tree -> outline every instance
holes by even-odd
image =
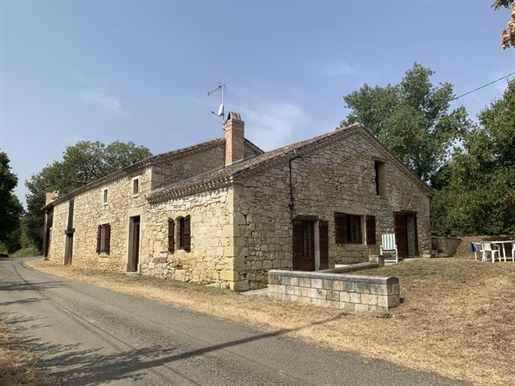
[[[503,30],[501,40],[501,48],[505,49],[509,47],[515,47],[515,2],[511,0],[496,0],[492,5],[496,10],[500,8],[511,8],[511,18],[508,22],[505,29]]]
[[[502,97],[480,112],[478,117],[480,126],[471,131],[465,136],[461,147],[454,150],[449,183],[433,200],[433,207],[444,208],[444,215],[437,221],[438,227],[447,234],[459,235],[486,234],[490,235],[515,233],[515,80],[510,80]]]
[[[399,84],[382,87],[377,86],[373,88],[366,84],[360,89],[345,96],[346,107],[352,109],[342,125],[360,122],[368,129],[396,156],[402,161],[425,182],[430,182],[437,170],[443,166],[447,160],[451,146],[464,134],[470,125],[465,108],[460,107],[448,113],[449,105],[454,98],[452,85],[448,83],[441,84],[434,88],[430,79],[434,72],[416,63],[410,70],[406,71],[405,76]]]
[[[31,179],[25,182],[25,186],[28,188],[29,192],[26,196],[26,203],[27,209],[22,219],[22,224],[23,232],[25,235],[39,251],[42,251],[43,241],[43,230],[45,216],[42,209],[45,205],[46,193],[50,183],[45,178],[46,170],[50,167],[45,167],[40,173],[33,175]]]
[[[23,219],[24,233],[33,241],[35,246],[40,250],[42,249],[44,216],[42,209],[45,204],[46,193],[55,191],[62,195],[70,192],[93,181],[137,162],[152,155],[148,148],[136,145],[132,142],[124,143],[116,141],[106,146],[100,142],[79,141],[75,145],[67,147],[63,153],[63,161],[55,161],[27,180],[25,184],[29,191],[26,197],[27,205],[27,211]]]
[[[6,246],[9,252],[14,252],[19,245],[20,221],[23,211],[23,207],[14,193],[14,189],[17,185],[18,179],[11,171],[9,164],[10,160],[5,152],[0,152],[0,242]]]

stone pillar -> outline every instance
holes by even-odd
[[[369,255],[369,263],[376,263],[381,267],[385,266],[385,261],[384,256],[380,255]]]

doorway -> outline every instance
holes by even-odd
[[[65,258],[64,265],[72,265],[73,249],[73,233],[67,233],[66,235],[65,250]]]
[[[138,272],[139,259],[140,239],[140,216],[134,216],[129,219],[129,252],[127,268],[127,272]]]
[[[396,239],[397,243],[398,253],[400,257],[413,256],[419,255],[418,240],[417,221],[416,212],[394,212],[395,230]]]
[[[293,226],[293,269],[301,271],[314,271],[317,269],[328,269],[328,222],[322,221],[295,219]],[[318,227],[318,233],[316,231]]]

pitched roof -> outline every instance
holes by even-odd
[[[59,203],[64,202],[80,194],[95,188],[105,185],[123,177],[127,176],[152,166],[157,166],[170,163],[176,160],[199,153],[203,152],[210,149],[218,147],[225,148],[225,137],[222,137],[211,140],[187,147],[164,153],[148,157],[142,160],[108,175],[100,178],[74,190],[62,196],[45,206],[45,208],[51,207]],[[262,153],[264,151],[251,142],[245,139],[245,146],[257,153]]]
[[[224,167],[154,190],[148,197],[149,202],[154,203],[168,199],[192,194],[211,189],[230,185],[238,180],[254,174],[277,163],[314,151],[338,140],[353,135],[359,135],[363,136],[392,162],[397,166],[428,195],[432,196],[432,190],[401,162],[394,156],[367,130],[359,122],[309,139],[294,143]]]

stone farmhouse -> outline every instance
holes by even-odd
[[[309,271],[331,268],[336,265],[368,261],[369,255],[378,255],[382,233],[396,233],[399,256],[419,256],[422,251],[430,249],[430,205],[431,189],[401,163],[362,126],[355,124],[274,150],[265,152],[244,138],[244,124],[239,114],[231,112],[225,123],[225,137],[148,158],[59,197],[50,197],[44,209],[46,214],[44,256],[54,262],[90,268],[142,274],[215,285],[239,291],[267,286],[268,269],[285,269]]]

